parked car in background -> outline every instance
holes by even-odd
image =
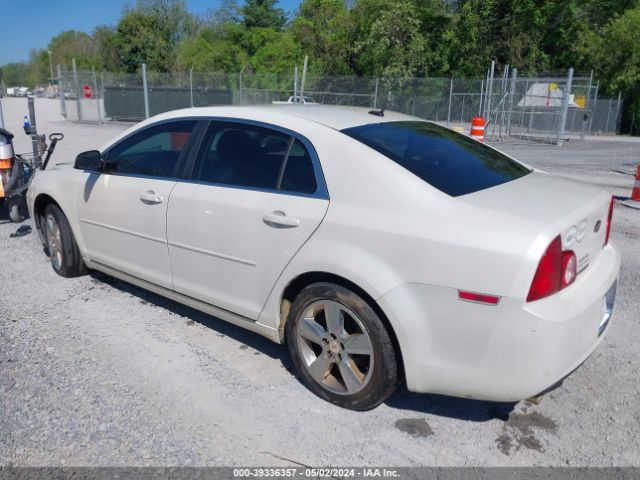
[[[403,380],[410,390],[497,401],[516,401],[542,393],[577,368],[602,340],[611,319],[621,254],[609,241],[613,205],[611,195],[599,188],[538,171],[482,143],[431,122],[388,111],[314,105],[281,105],[252,107],[210,107],[169,112],[141,122],[98,150],[82,153],[72,162],[36,173],[28,192],[31,217],[56,272],[67,278],[95,269],[178,301],[287,345],[296,369],[305,384],[320,397],[343,407],[364,411],[383,402]]]
[[[271,103],[276,104],[316,104],[317,102],[313,99],[311,97],[305,96],[302,97],[298,95],[299,96],[293,96],[289,97],[287,101],[274,101]]]

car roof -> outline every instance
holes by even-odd
[[[176,118],[187,116],[194,117],[217,117],[244,118],[269,122],[284,117],[293,117],[310,121],[338,130],[369,124],[395,121],[420,120],[414,117],[391,111],[385,111],[383,116],[370,114],[371,108],[324,105],[320,104],[282,104],[276,105],[237,106],[198,107],[167,112],[154,118],[158,120]]]

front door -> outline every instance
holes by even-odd
[[[175,121],[149,127],[125,139],[105,152],[106,166],[105,171],[97,173],[85,172],[86,178],[79,186],[81,190],[75,195],[81,230],[90,260],[116,269],[167,288],[172,288],[172,277],[167,248],[166,229],[166,218],[168,201],[182,163],[188,139],[195,125],[194,121]]]
[[[251,124],[222,122],[213,122],[205,136],[194,170],[192,181],[177,184],[171,194],[167,218],[167,234],[175,289],[179,292],[252,319],[257,319],[278,277],[291,259],[321,223],[328,206],[328,194],[321,175],[319,163],[309,143],[290,134]]]

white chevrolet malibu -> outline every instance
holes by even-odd
[[[558,383],[580,365],[602,340],[611,316],[620,264],[620,252],[608,242],[613,206],[611,195],[599,188],[557,177],[531,168],[482,143],[435,124],[397,113],[312,105],[217,107],[168,112],[140,123],[100,149],[79,154],[74,165],[57,165],[35,175],[29,190],[29,211],[55,271],[66,278],[95,269],[142,287],[287,345],[300,378],[315,394],[338,405],[357,410],[371,409],[386,399],[403,380],[409,390],[499,401],[514,401],[538,395]]]

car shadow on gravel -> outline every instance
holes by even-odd
[[[398,409],[475,422],[483,422],[498,419],[504,421],[508,420],[510,413],[514,411],[517,402],[492,402],[430,394],[421,394],[409,392],[403,384],[395,394],[385,402],[390,407]]]
[[[212,330],[218,334],[226,336],[242,344],[241,348],[250,348],[281,362],[284,368],[288,371],[302,384],[301,380],[296,374],[286,347],[275,343],[265,338],[260,335],[154,293],[102,273],[94,271],[89,275],[98,282],[103,282],[125,293],[132,295],[153,306],[160,307],[188,319],[187,322],[196,322]],[[420,394],[409,392],[403,384],[385,403],[390,407],[401,410],[411,411],[476,422],[482,422],[497,419],[505,421],[509,418],[509,414],[514,410],[516,403],[508,403],[490,402],[427,394]]]
[[[196,322],[212,330],[221,336],[226,336],[235,340],[257,351],[274,359],[279,359],[287,370],[293,371],[293,366],[289,360],[286,348],[281,345],[275,343],[260,335],[175,301],[97,271],[91,271],[90,276],[97,281],[106,283],[112,287],[136,297],[142,301],[157,307],[163,308],[175,314],[186,318],[188,322]]]

